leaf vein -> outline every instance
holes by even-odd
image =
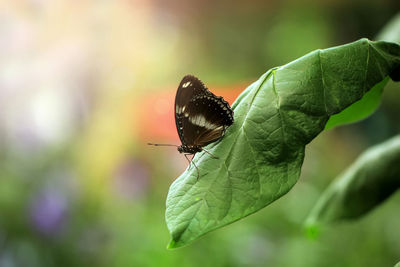
[[[367,45],[368,49],[367,50],[366,67],[364,77],[364,83],[363,94],[365,94],[367,90],[367,75],[369,66],[370,50],[370,45],[368,41]]]
[[[325,110],[326,114],[328,114],[328,110],[326,102],[326,84],[324,78],[324,74],[322,64],[321,58],[321,54],[322,50],[320,49],[319,48],[318,53],[319,62],[321,74],[321,80],[323,92],[323,98]]]
[[[255,154],[251,145],[249,145],[250,151],[254,160],[254,162],[256,166],[256,169],[255,167],[258,177],[258,183],[259,187],[258,194],[258,202],[261,198],[262,193],[261,190],[261,175],[259,169],[260,169],[257,162],[257,157],[256,159]],[[250,144],[250,142],[246,132],[245,133],[245,129],[243,129],[243,134],[248,143]]]
[[[277,104],[276,108],[278,112],[280,120],[279,120],[281,125],[282,133],[282,137],[284,144],[287,144],[286,133],[285,135],[284,119],[281,112],[280,101],[280,97],[278,93],[277,93],[275,81],[275,71],[276,70],[272,71],[272,77],[273,79],[272,84],[272,88],[277,100]]]

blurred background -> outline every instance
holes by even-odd
[[[193,74],[201,78],[214,93],[224,96],[231,104],[240,92],[270,68],[285,64],[315,49],[338,45],[366,37],[372,39],[400,9],[400,1],[392,0],[266,1],[171,1],[151,0],[91,1],[5,0],[0,2],[0,267],[39,266],[393,266],[400,258],[400,240],[398,235],[400,195],[394,195],[383,205],[360,220],[325,228],[314,241],[304,233],[302,223],[318,197],[328,184],[368,146],[382,141],[399,131],[400,86],[391,82],[386,87],[381,107],[374,115],[360,123],[324,132],[308,146],[302,176],[292,191],[268,207],[249,217],[205,236],[187,247],[171,251],[165,249],[170,237],[164,221],[165,201],[169,186],[187,167],[186,159],[173,148],[147,147],[146,142],[179,144],[173,117],[173,103],[177,86],[184,74]]]

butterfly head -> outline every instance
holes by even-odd
[[[182,145],[180,146],[178,146],[177,149],[180,153],[183,153],[194,154],[198,152],[201,152],[202,150],[203,149],[199,146],[193,145],[194,146]]]

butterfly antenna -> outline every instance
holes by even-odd
[[[205,152],[210,155],[215,159],[219,159],[219,158],[215,156],[211,153],[208,151],[204,149],[201,150],[205,151]]]
[[[147,143],[147,145],[158,146],[169,146],[180,147],[178,145],[168,144],[161,144]]]

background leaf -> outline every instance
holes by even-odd
[[[393,17],[384,27],[380,32],[377,37],[377,40],[381,40],[385,41],[394,42],[400,43],[400,13],[399,13]]]
[[[320,223],[327,223],[345,219],[357,218],[363,215],[385,200],[400,187],[400,134],[383,143],[369,149],[365,152],[338,178],[329,187],[321,196],[307,220],[306,226],[313,227]]]
[[[233,106],[235,113],[235,122],[228,130],[221,142],[208,145],[206,149],[220,158],[212,159],[205,152],[196,154],[194,161],[201,173],[198,180],[195,168],[189,168],[172,184],[167,199],[166,220],[172,239],[168,248],[176,248],[187,244],[208,232],[238,220],[261,209],[288,192],[298,180],[303,162],[305,145],[320,133],[331,115],[336,114],[360,99],[375,85],[383,80],[387,75],[400,66],[400,47],[396,44],[384,42],[372,42],[366,39],[362,39],[353,43],[323,50],[316,50],[284,66],[270,70],[246,89]]]

